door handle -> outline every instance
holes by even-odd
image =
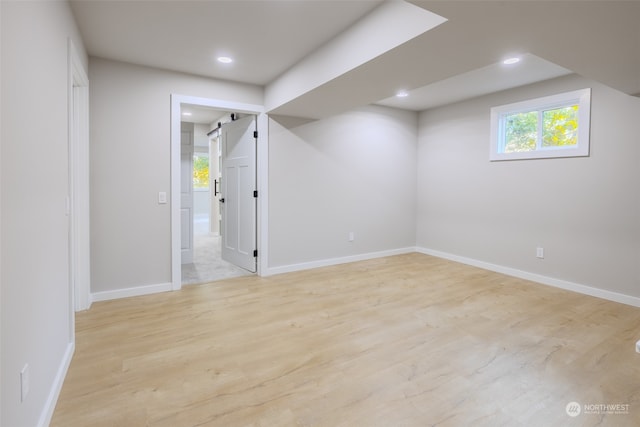
[[[216,178],[214,181],[214,196],[215,196],[219,193],[218,188],[218,181]]]

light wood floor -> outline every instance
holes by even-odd
[[[219,426],[640,426],[640,356],[633,348],[640,335],[640,309],[552,288],[425,255],[411,254],[264,278],[246,277],[185,288],[181,291],[98,303],[77,316],[77,348],[51,424],[55,427],[138,426],[170,427]],[[566,405],[573,401],[583,405],[629,404],[624,414],[608,414],[592,406],[597,414],[566,415]]]

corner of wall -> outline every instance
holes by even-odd
[[[53,416],[58,399],[64,383],[65,378],[71,363],[75,349],[75,343],[71,342],[68,345],[60,364],[46,401],[38,423],[38,427],[48,427]]]
[[[636,307],[640,307],[640,298],[616,292],[550,277],[513,268],[486,262],[462,256],[422,247],[417,247],[416,252],[449,260],[491,271],[554,287],[574,292]]]

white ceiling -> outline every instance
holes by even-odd
[[[571,74],[569,70],[530,54],[518,55],[520,62],[508,65],[501,62],[493,64],[445,79],[407,92],[408,97],[401,97],[393,96],[376,103],[378,104],[398,108],[419,111],[483,95],[561,76]]]
[[[362,105],[375,103],[416,110],[420,110],[573,72],[598,81],[629,94],[640,94],[640,5],[640,1],[576,0],[546,2],[513,0],[499,1],[471,0],[407,0],[410,7],[423,9],[445,18],[445,22],[383,49],[353,66],[345,67],[342,74],[317,81],[324,65],[335,68],[334,63],[318,62],[317,52],[323,51],[326,58],[344,57],[346,35],[357,25],[371,32],[350,52],[356,54],[400,33],[408,20],[392,15],[380,25],[381,0],[198,0],[133,1],[71,0],[72,8],[90,55],[154,67],[264,86],[267,94],[278,88],[300,85],[301,78],[291,70],[319,71],[305,89],[280,100],[270,113],[319,118]],[[516,54],[525,58],[517,67],[506,69],[499,64],[503,58]],[[230,67],[215,62],[218,55],[228,55],[237,59]],[[411,97],[400,100],[391,97],[400,89],[411,90]]]
[[[214,108],[196,105],[186,104],[182,104],[181,107],[182,121],[187,122],[201,124],[214,124],[225,119],[229,112]]]
[[[263,85],[270,82],[308,54],[322,45],[380,4],[382,0],[333,1],[319,0],[147,0],[138,1],[93,0],[71,0],[70,3],[86,47],[90,55],[119,61],[233,81]],[[215,59],[219,56],[230,56],[236,60],[231,64],[221,64]]]

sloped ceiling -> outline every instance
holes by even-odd
[[[447,17],[451,26],[458,26],[457,31],[464,31],[467,41],[462,50],[496,48],[503,49],[503,55],[508,52],[528,52],[587,77],[598,81],[628,94],[639,94],[640,87],[640,1],[454,1],[450,2],[438,1],[408,0],[412,3]]]
[[[273,112],[289,115],[298,114],[317,118],[356,106],[372,103],[392,97],[399,89],[414,90],[460,75],[474,76],[472,71],[490,67],[513,55],[531,54],[567,70],[601,82],[628,94],[638,94],[640,90],[640,24],[640,2],[592,1],[424,1],[414,0],[410,3],[447,18],[446,22],[362,65],[274,109]],[[428,100],[423,98],[422,106],[428,109]],[[494,84],[501,77],[497,74],[495,80],[486,84]],[[440,105],[454,100],[442,99]],[[537,79],[521,82],[527,85]],[[456,93],[456,99],[466,98]]]
[[[353,1],[298,0],[192,1],[96,1],[71,1],[73,10],[90,55],[212,77],[261,85],[265,87],[265,103],[270,113],[312,118],[321,118],[358,106],[379,102],[403,108],[420,109],[433,107],[433,91],[419,88],[441,88],[437,105],[478,95],[477,86],[499,91],[501,80],[526,84],[558,74],[574,72],[631,95],[640,94],[640,1],[598,1],[564,0],[550,1],[423,0]],[[514,54],[533,59],[529,63],[547,66],[549,73],[536,75],[522,63],[520,79],[506,79],[498,73],[494,76],[489,71],[506,57]],[[446,82],[455,77],[459,87],[467,86],[469,90],[446,96]],[[237,60],[232,67],[223,67],[212,59],[221,54],[235,55]],[[414,91],[405,105],[389,99],[400,89]],[[358,45],[348,34],[355,28],[368,28],[369,36],[360,34]],[[397,10],[414,10],[414,17],[402,16]],[[424,28],[415,27],[415,16],[424,19]],[[354,54],[341,63],[346,47]],[[385,39],[394,39],[392,44],[384,44]],[[403,32],[405,26],[415,30]]]
[[[435,82],[425,86],[407,92],[408,96],[404,97],[393,96],[376,103],[380,105],[416,111],[423,111],[434,107],[525,85],[534,82],[546,80],[570,74],[569,70],[530,54],[516,56],[520,61],[515,64],[505,64],[501,62],[493,64]]]

